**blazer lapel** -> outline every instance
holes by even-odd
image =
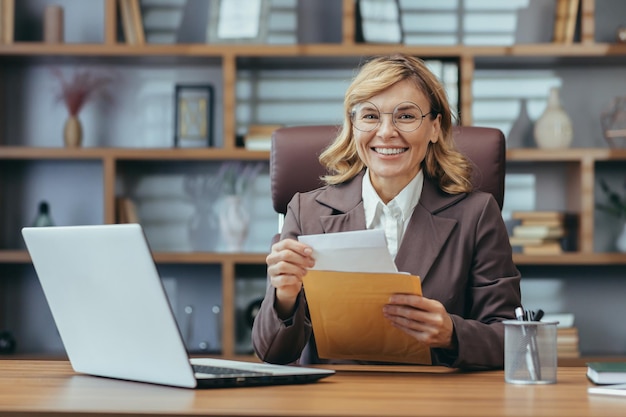
[[[439,190],[438,186],[429,179],[425,178],[422,194],[409,222],[395,261],[399,271],[415,270],[423,281],[439,255],[444,245],[457,224],[456,220],[439,216],[436,214],[465,197],[467,194],[452,195],[446,194]]]
[[[347,231],[362,230],[366,228],[365,218],[362,199],[362,185],[363,171],[348,182],[335,187],[329,187],[319,194],[316,200],[318,203],[326,206],[332,209],[333,215],[323,216],[320,219],[324,233],[329,233]]]

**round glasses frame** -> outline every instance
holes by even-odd
[[[434,113],[431,111],[424,114],[419,106],[415,103],[407,101],[396,105],[392,112],[381,112],[375,104],[367,101],[354,106],[350,114],[350,118],[354,127],[358,130],[364,132],[370,132],[380,127],[382,122],[381,115],[388,114],[392,116],[392,122],[397,129],[406,133],[417,130],[422,124],[424,118]]]

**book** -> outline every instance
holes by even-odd
[[[139,0],[128,0],[130,4],[130,8],[132,24],[132,29],[138,45],[145,45],[145,34],[143,26],[143,22]]]
[[[1,29],[0,36],[0,43],[11,44],[14,40],[15,11],[15,0],[1,0],[0,7],[2,10],[1,14],[0,29]]]
[[[563,43],[573,43],[574,39],[576,26],[578,18],[578,12],[580,0],[569,0],[568,5],[566,19],[563,31],[564,31],[563,38]]]
[[[574,325],[575,317],[573,313],[545,313],[542,321],[554,321],[558,322],[557,327],[557,332],[562,329],[572,328]]]
[[[522,225],[524,224],[513,227],[513,237],[538,238],[561,238],[565,236],[565,229],[561,226],[553,227],[555,226],[533,225]]]
[[[123,32],[126,43],[131,45],[138,44],[138,40],[135,33],[133,29],[133,17],[132,8],[129,0],[118,0]]]
[[[535,245],[512,245],[513,253],[520,253],[528,255],[555,255],[563,253],[562,244],[558,241],[549,241],[541,244]]]
[[[588,393],[591,394],[609,395],[618,396],[626,396],[626,384],[615,384],[617,385],[594,386],[588,387]]]
[[[533,225],[546,226],[550,226],[555,227],[564,225],[564,221],[560,219],[525,219],[523,220],[519,220],[520,224],[520,225],[529,226]]]
[[[5,8],[4,4],[4,0],[0,0],[0,44],[4,44],[4,33],[3,29],[4,25],[4,16],[5,12],[4,8]]]
[[[587,365],[587,377],[596,384],[626,384],[626,362],[589,362]]]
[[[553,35],[553,43],[563,43],[564,39],[566,22],[567,22],[567,15],[569,3],[569,0],[557,0],[556,2],[555,17]]]
[[[537,237],[530,237],[516,236],[514,235],[509,237],[510,243],[513,246],[540,246],[549,245],[553,243],[558,243],[560,246],[560,240],[556,239]]]
[[[524,221],[530,220],[539,221],[551,221],[555,220],[564,221],[569,218],[577,216],[573,213],[564,211],[554,210],[546,210],[544,211],[513,211],[511,215],[512,219],[518,219]]]
[[[129,198],[125,197],[116,197],[116,207],[117,223],[121,224],[124,223],[139,223],[140,221],[137,212],[136,206],[133,200]]]

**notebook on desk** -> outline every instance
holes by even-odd
[[[22,234],[72,367],[76,372],[104,377],[192,388],[307,383],[334,374],[332,370],[206,358],[189,358],[142,228],[137,224],[23,228]]]

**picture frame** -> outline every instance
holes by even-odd
[[[209,9],[209,22],[207,30],[207,43],[263,43],[267,40],[268,32],[268,24],[270,4],[270,0],[213,0]]]
[[[200,85],[178,84],[175,87],[175,123],[174,146],[179,148],[210,147],[214,146],[213,141],[213,122],[214,100],[214,91],[212,85]]]
[[[401,10],[399,0],[358,0],[356,6],[356,42],[363,43],[400,44],[404,43],[404,33],[402,25]]]

